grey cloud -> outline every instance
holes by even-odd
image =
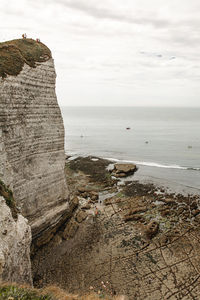
[[[0,5],[0,13],[3,26],[1,28],[2,34],[11,39],[18,36],[20,31],[25,32],[31,36],[38,35],[52,50],[56,65],[57,73],[58,92],[63,95],[58,100],[64,103],[65,101],[69,104],[76,100],[78,104],[93,103],[94,95],[87,95],[88,87],[95,82],[95,96],[102,93],[106,96],[108,91],[104,86],[109,85],[110,104],[115,103],[113,99],[118,99],[118,103],[123,103],[128,89],[133,96],[138,92],[145,101],[147,93],[144,86],[148,86],[148,98],[153,99],[155,90],[161,100],[164,96],[163,87],[175,96],[184,96],[182,92],[178,93],[176,88],[182,84],[192,94],[194,87],[199,91],[199,80],[200,76],[199,61],[200,42],[199,33],[200,20],[199,15],[199,10],[193,7],[193,3],[200,0],[150,0],[48,0],[22,0],[16,1],[10,0],[11,11]],[[121,95],[115,95],[117,85],[121,87]],[[81,96],[77,88],[79,84],[83,86]]]
[[[184,45],[186,47],[196,46],[200,46],[200,36],[193,35],[192,32],[190,34],[186,34],[178,32],[177,33],[173,35],[171,39],[174,43]]]
[[[164,55],[159,53],[154,52],[152,53],[150,52],[140,51],[140,55],[141,54],[148,57],[156,58],[160,58],[169,59],[169,56]]]
[[[72,9],[78,10],[90,16],[100,19],[109,19],[120,22],[124,22],[134,24],[140,24],[151,25],[155,27],[165,27],[171,24],[169,22],[168,20],[159,18],[154,15],[155,16],[149,17],[137,17],[130,14],[124,13],[122,12],[120,13],[115,10],[106,9],[98,5],[99,1],[97,2],[93,2],[93,6],[91,3],[89,5],[85,0],[84,2],[79,0],[59,0],[59,3],[63,4],[63,5]]]

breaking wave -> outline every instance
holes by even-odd
[[[191,167],[175,165],[176,164],[168,165],[162,164],[154,162],[137,161],[126,160],[122,160],[113,158],[105,158],[107,159],[114,162],[125,163],[133,163],[137,165],[141,165],[145,166],[161,168],[174,169],[189,170],[200,171],[200,167]]]

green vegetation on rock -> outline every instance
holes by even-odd
[[[98,300],[103,298],[105,300],[112,300],[116,299],[117,300],[119,298],[113,298],[104,294],[104,293],[99,294],[95,293],[89,293],[89,295],[81,295],[83,296],[74,295],[70,294],[63,290],[55,286],[49,286],[43,289],[37,289],[26,286],[19,286],[15,284],[4,284],[0,285],[0,299],[3,300]]]
[[[15,200],[13,196],[13,192],[7,187],[1,179],[0,180],[0,196],[4,196],[3,197],[5,200],[7,205],[10,207],[12,215],[15,220],[17,219],[18,211],[18,209],[17,209]]]
[[[107,183],[111,181],[111,177],[110,173],[106,168],[110,163],[111,162],[105,159],[89,156],[87,157],[79,157],[75,159],[68,162],[67,163],[70,169],[77,172],[80,171],[90,176],[94,182],[96,182]],[[95,158],[95,164],[94,162],[93,158],[94,160]]]
[[[36,67],[36,62],[44,62],[51,58],[51,51],[44,44],[40,42],[36,42],[35,40],[31,39],[17,39],[9,41],[0,43],[0,77],[5,78],[9,75],[13,75],[14,76],[18,75],[21,71],[25,63],[32,67]]]
[[[4,286],[0,287],[0,299],[3,300],[25,300],[53,300],[53,298],[51,296],[47,295],[41,295],[41,292],[39,295],[39,292],[35,290],[27,288],[21,288],[16,286],[10,285],[6,286]]]

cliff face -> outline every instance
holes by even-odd
[[[10,208],[7,205],[4,198],[0,196],[0,280],[11,282],[27,283],[32,284],[31,266],[30,259],[31,230],[27,220],[23,216],[19,214],[16,220],[13,219]]]
[[[41,46],[32,40],[29,41],[17,40],[18,45],[13,53],[18,55],[16,59],[20,60],[22,70],[17,74],[5,69],[5,61],[6,51],[4,48],[8,47],[9,53],[12,53],[8,45],[0,47],[0,55],[3,48],[5,50],[2,55],[2,61],[0,56],[0,66],[3,70],[0,74],[3,78],[0,78],[0,178],[12,189],[17,205],[24,216],[28,219],[32,229],[32,234],[34,239],[40,237],[46,230],[51,231],[62,219],[68,207],[68,193],[65,180],[64,171],[64,128],[61,113],[57,101],[55,91],[55,81],[56,77],[53,60],[50,56],[46,54],[48,47],[42,54]],[[31,48],[36,49],[37,57],[35,53],[31,63],[27,62],[31,55]],[[15,61],[10,61],[15,65]],[[50,236],[46,237],[47,241]],[[8,76],[11,74],[16,76]]]

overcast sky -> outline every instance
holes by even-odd
[[[116,105],[141,106],[145,105],[174,106],[200,106],[200,0],[87,0],[0,0],[0,33],[2,41],[21,37],[21,33],[27,33],[28,37],[39,38],[51,49],[55,62],[57,77],[57,90],[58,100],[61,105]]]

